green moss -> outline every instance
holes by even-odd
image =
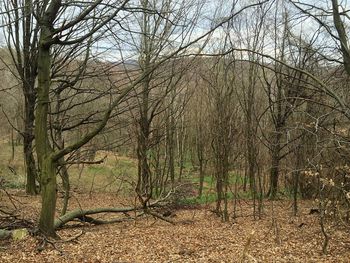
[[[26,238],[29,234],[28,230],[24,228],[25,229],[17,229],[12,231],[12,238],[16,241],[22,240],[22,239]]]

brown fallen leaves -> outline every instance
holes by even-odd
[[[251,203],[242,202],[237,218],[234,223],[224,223],[207,208],[177,211],[176,216],[172,218],[177,224],[173,225],[150,216],[139,217],[136,222],[127,222],[97,226],[85,225],[78,228],[68,228],[57,232],[64,239],[68,239],[83,230],[84,234],[74,241],[57,243],[56,249],[51,246],[41,252],[37,252],[38,240],[32,237],[19,241],[0,241],[0,262],[346,262],[350,262],[350,232],[333,226],[328,229],[331,238],[327,256],[321,254],[322,240],[317,215],[309,215],[310,204],[306,202],[302,203],[300,215],[296,217],[291,216],[290,202],[284,201],[275,202],[274,225],[270,211],[270,202],[266,201],[263,218],[259,220],[254,220],[251,215]],[[85,207],[98,206],[99,204],[115,206],[118,201],[113,195],[100,194],[92,199],[78,197],[83,202],[78,205]],[[27,210],[27,216],[37,214],[38,200],[34,198],[31,202],[23,203],[23,211]]]

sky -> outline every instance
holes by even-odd
[[[120,23],[122,27],[116,23],[111,30],[116,33],[114,37],[104,38],[95,43],[93,47],[93,52],[100,55],[101,59],[116,61],[123,59],[137,60],[138,54],[136,47],[140,45],[140,34],[131,34],[122,29],[130,26],[130,30],[140,31],[135,20],[135,15],[128,15],[123,18]],[[170,50],[175,49],[175,45],[182,41],[188,42],[199,37],[209,30],[214,24],[229,16],[232,10],[233,3],[237,1],[234,10],[239,10],[243,3],[255,3],[260,0],[228,1],[220,0],[208,1],[203,4],[203,5],[195,27],[189,27],[190,23],[183,23],[187,26],[183,26],[180,31],[175,31],[169,36],[173,41],[173,48],[169,45],[167,49]],[[197,52],[206,40],[206,46],[203,51],[210,53],[214,52],[220,48],[227,33],[230,35],[231,42],[238,47],[247,47],[243,45],[253,39],[255,28],[259,24],[249,24],[249,21],[254,21],[254,16],[250,10],[242,13],[238,20],[236,19],[232,28],[227,29],[227,26],[220,27],[211,35],[209,40],[205,38],[192,46],[189,52]],[[297,36],[301,36],[308,41],[313,37],[318,26],[311,17],[302,20],[296,20],[292,12],[290,19],[290,24],[293,28],[293,33]],[[280,4],[275,11],[272,7],[265,19],[266,25],[264,38],[266,52],[271,53],[274,46],[273,36],[274,34],[274,28],[273,21],[276,14],[282,19],[283,9]],[[319,40],[315,42],[315,45],[321,46],[325,43],[330,43],[330,50],[334,48],[334,43],[327,42],[327,34],[323,33],[318,36]],[[324,5],[329,5],[330,1],[324,0],[303,0],[302,2],[308,4],[317,4],[318,7]],[[186,22],[190,22],[190,16],[194,14],[196,9],[193,5],[186,10],[187,13]],[[5,45],[4,36],[4,32],[0,28],[0,45]],[[348,7],[348,1],[338,1]],[[279,3],[283,2],[275,0],[270,2]],[[174,7],[179,7],[179,4],[175,4]],[[163,32],[156,32],[160,35]],[[237,29],[240,28],[239,35]],[[281,26],[278,30],[282,31]]]

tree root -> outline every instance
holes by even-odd
[[[65,253],[60,249],[57,246],[57,244],[59,244],[71,242],[77,240],[78,238],[84,234],[85,233],[81,230],[78,234],[74,235],[74,236],[67,239],[62,239],[60,238],[56,240],[51,239],[43,235],[40,236],[41,240],[41,241],[37,247],[37,251],[41,252],[42,251],[43,251],[48,244],[49,244],[62,255]]]

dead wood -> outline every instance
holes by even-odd
[[[90,221],[90,223],[94,222],[94,224],[102,223],[103,221],[96,220],[90,217],[86,217],[89,215],[97,214],[102,213],[124,213],[139,210],[139,208],[130,207],[120,208],[106,207],[108,208],[97,208],[85,210],[79,209],[74,210],[70,212],[69,212],[55,220],[54,226],[56,230],[57,229],[60,228],[65,224],[75,219],[79,219],[83,221],[88,222]]]
[[[56,219],[54,224],[55,230],[60,228],[67,223],[75,219],[78,219],[84,222],[95,224],[106,224],[120,222],[127,220],[134,219],[127,216],[125,219],[103,220],[98,220],[88,216],[101,213],[121,213],[125,214],[128,212],[136,211],[140,211],[158,218],[163,220],[169,223],[174,224],[174,222],[160,214],[157,213],[150,210],[150,208],[154,207],[159,205],[159,200],[156,201],[151,203],[145,208],[140,206],[138,207],[126,207],[116,208],[110,207],[89,209],[85,210],[81,209],[77,209],[69,212],[62,216]]]
[[[162,215],[150,210],[146,210],[145,213],[151,215],[156,218],[158,218],[169,223],[173,225],[175,225],[175,222],[171,220],[170,219],[165,217]]]

